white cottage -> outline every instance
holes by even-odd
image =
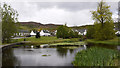
[[[79,29],[78,32],[79,35],[86,35],[87,31],[86,29]]]
[[[115,34],[120,34],[120,31],[116,31],[118,32],[115,32]]]
[[[57,30],[55,30],[55,36],[57,34]]]
[[[25,36],[30,35],[29,31],[25,30],[19,30],[19,32],[18,33],[14,33],[14,36]]]
[[[36,32],[35,34],[32,30],[30,34],[31,36],[35,36],[36,34]]]
[[[50,31],[45,30],[41,30],[40,35],[41,36],[49,36],[52,35],[48,32]]]

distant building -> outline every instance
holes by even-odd
[[[114,33],[117,35],[120,35],[120,31],[118,31]]]
[[[30,35],[33,36],[37,35],[36,34],[35,32],[31,31]]]
[[[55,36],[57,34],[57,30],[55,30],[54,34],[55,32]]]
[[[79,35],[86,35],[87,31],[86,29],[71,29],[75,32],[78,32]]]
[[[120,36],[120,29],[119,25],[120,25],[119,23],[114,23],[114,27],[115,33],[117,36]]]
[[[51,36],[50,32],[47,30],[41,30],[40,35],[41,36]]]
[[[25,36],[30,35],[29,31],[25,30],[21,30],[17,33],[14,33],[14,36]]]

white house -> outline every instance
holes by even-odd
[[[84,35],[88,34],[87,33],[87,30],[85,29]]]
[[[14,36],[25,36],[30,35],[29,31],[25,30],[19,30],[19,32],[18,33],[14,33]]]
[[[50,36],[51,35],[48,30],[41,30],[40,35],[41,36]]]
[[[120,34],[120,31],[116,31],[118,32],[115,32],[115,34]]]
[[[54,34],[56,35],[57,34],[57,30],[55,30]]]
[[[78,32],[79,35],[86,35],[87,31],[86,29],[79,29]]]
[[[35,36],[36,34],[36,32],[35,34],[32,30],[30,34],[31,36]]]

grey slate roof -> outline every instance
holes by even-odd
[[[86,29],[71,29],[74,31],[81,32],[79,33],[84,33]]]
[[[27,30],[19,30],[20,33],[31,33]]]

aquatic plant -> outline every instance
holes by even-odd
[[[116,50],[109,49],[97,47],[92,47],[87,50],[84,50],[80,52],[79,51],[75,57],[75,60],[72,62],[74,66],[117,66],[118,64],[118,51]]]
[[[44,56],[52,56],[50,55],[41,55]]]

